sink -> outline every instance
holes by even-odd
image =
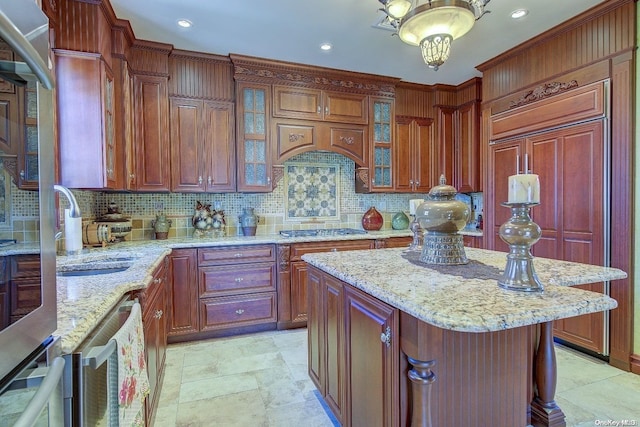
[[[101,275],[125,271],[130,267],[107,267],[105,268],[97,268],[81,270],[66,270],[58,271],[57,274],[58,276],[67,277],[86,276],[97,275]]]
[[[94,259],[90,259],[79,261],[65,263],[57,266],[57,275],[65,277],[82,276],[101,275],[121,272],[125,271],[132,266],[136,258],[134,257],[108,257],[110,258]]]

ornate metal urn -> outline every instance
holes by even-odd
[[[463,236],[457,233],[466,225],[470,212],[468,205],[454,198],[457,192],[453,186],[447,185],[445,177],[441,175],[439,185],[431,189],[428,199],[417,207],[416,214],[417,219],[424,232],[424,241],[420,261],[429,264],[457,265],[468,263],[463,244]]]

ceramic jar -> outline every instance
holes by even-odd
[[[392,221],[392,229],[397,230],[403,230],[408,228],[410,220],[404,212],[400,211],[393,216]]]
[[[428,232],[432,232],[454,234],[465,227],[470,214],[470,210],[467,204],[454,198],[457,192],[453,186],[447,185],[445,177],[441,175],[440,180],[440,185],[433,187],[429,193],[429,198],[416,209],[416,217],[422,229]]]
[[[247,208],[243,208],[242,213],[239,217],[239,225],[242,229],[243,235],[246,236],[255,236],[258,222],[259,218],[254,212],[254,208],[249,207]]]
[[[151,221],[151,224],[154,229],[157,240],[164,240],[168,238],[168,234],[172,221],[166,217],[165,213],[161,213],[156,215],[156,219]]]
[[[376,231],[381,229],[383,224],[383,218],[381,214],[372,205],[365,213],[362,218],[362,225],[364,230],[371,231]]]

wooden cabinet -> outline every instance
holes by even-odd
[[[510,210],[499,205],[508,198],[508,176],[525,170],[525,158],[530,172],[539,174],[541,199],[540,205],[531,208],[531,217],[542,229],[542,237],[532,248],[532,253],[536,256],[600,265],[605,262],[604,185],[605,173],[604,124],[602,120],[595,120],[508,141],[497,141],[490,146],[488,160],[492,177],[488,182],[486,219],[487,229],[486,237],[488,249],[509,250],[498,236],[499,227],[510,217]],[[604,353],[605,312],[555,321],[555,336],[596,352]],[[582,288],[599,292],[604,292],[604,283],[581,286]]]
[[[376,249],[399,248],[407,248],[412,242],[414,237],[408,236],[404,236],[402,237],[393,237],[382,239],[377,239],[375,245]]]
[[[146,358],[150,392],[146,401],[146,425],[152,425],[157,411],[160,392],[164,375],[164,369],[167,344],[167,299],[168,257],[163,262],[153,274],[151,283],[145,290],[141,301],[145,343]]]
[[[10,263],[9,282],[9,296],[10,300],[9,313],[9,322],[13,323],[32,311],[41,306],[41,290],[40,259],[39,255],[16,255],[11,257]]]
[[[301,259],[305,253],[329,252],[371,249],[375,249],[375,240],[353,240],[351,241],[331,241],[298,243],[283,247],[279,247],[280,254],[279,258],[278,287],[279,298],[278,303],[278,329],[304,327],[307,323],[307,263]]]
[[[368,120],[368,95],[344,93],[297,87],[273,85],[273,117],[313,120],[358,124],[366,124]]]
[[[169,280],[170,286],[168,294],[168,334],[170,338],[177,336],[198,332],[199,328],[198,317],[197,249],[174,249],[169,257],[170,262],[169,269]]]
[[[135,179],[137,191],[170,191],[170,149],[168,99],[167,77],[161,76],[135,74],[134,79],[134,99],[135,123],[134,132],[136,167]]]
[[[394,171],[394,187],[397,192],[427,193],[437,182],[438,175],[437,148],[434,137],[433,123],[432,119],[403,116],[396,116],[396,137],[393,156],[395,164]]]
[[[243,192],[272,192],[272,154],[268,129],[269,129],[271,90],[270,85],[260,85],[252,83],[238,83],[236,92],[237,118],[237,190]]]
[[[170,101],[171,155],[171,190],[175,192],[225,192],[236,191],[234,127],[235,123],[233,102],[205,101],[196,99],[172,97]]]
[[[114,79],[110,68],[99,54],[59,50],[55,50],[57,87],[59,152],[60,162],[60,183],[70,188],[117,189],[116,177],[119,169],[124,166],[118,162],[114,123]]]
[[[398,310],[331,276],[314,267],[309,267],[309,314],[308,338],[309,375],[342,425],[347,426],[399,426],[399,359],[400,347]]]
[[[481,236],[475,236],[463,235],[463,244],[465,247],[478,248],[483,248],[483,237]]]
[[[5,256],[0,257],[0,330],[2,330],[9,325],[9,312],[10,308],[9,299],[8,274],[8,269],[9,257]]]
[[[271,324],[275,326],[277,319],[275,249],[273,245],[254,245],[250,246],[234,246],[198,249],[200,331],[204,332],[209,331],[216,331]]]
[[[480,163],[480,126],[478,101],[474,101],[458,107],[438,107],[438,124],[440,161],[437,174],[444,174],[449,184],[453,186],[460,192],[474,192],[481,191],[479,167]]]
[[[371,99],[372,109],[372,114],[370,127],[374,130],[371,133],[371,159],[369,165],[371,179],[369,191],[388,192],[393,189],[394,169],[394,105],[393,100],[373,97]]]

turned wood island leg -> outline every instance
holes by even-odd
[[[555,401],[555,396],[557,376],[557,368],[555,352],[553,340],[553,326],[551,321],[540,324],[539,341],[537,350],[534,361],[534,397],[531,404],[532,424],[536,427],[566,427],[565,415]]]
[[[436,376],[432,370],[435,365],[435,361],[421,361],[407,356],[408,361],[412,368],[408,371],[407,375],[412,384],[412,410],[411,427],[432,427],[431,414],[431,398],[432,384],[436,381]]]

